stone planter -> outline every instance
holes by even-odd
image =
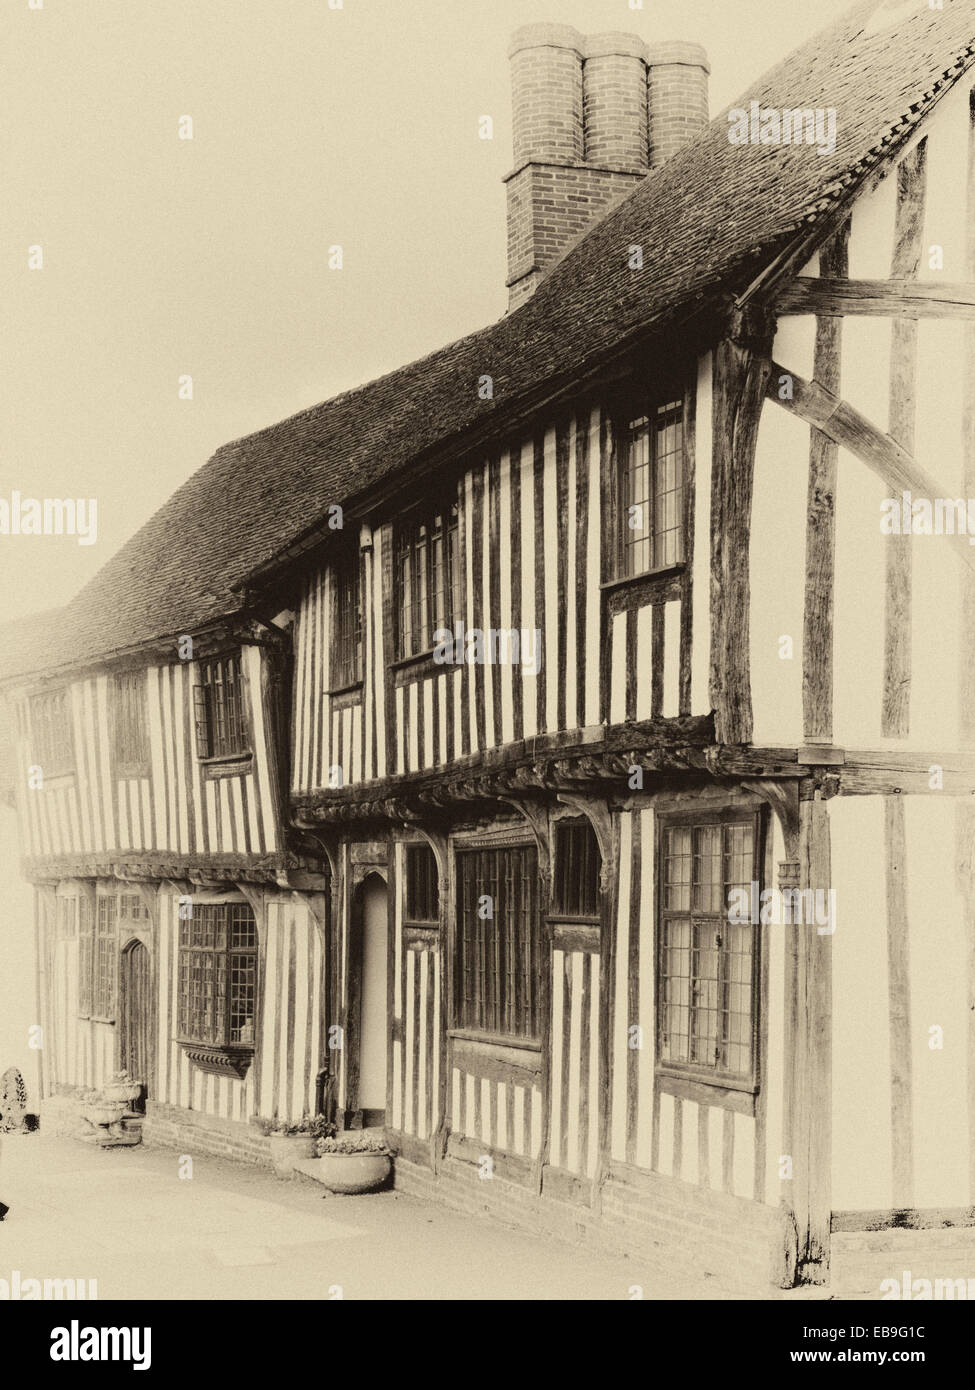
[[[83,1110],[84,1117],[93,1125],[97,1126],[114,1124],[120,1121],[127,1107],[124,1102],[112,1103],[106,1103],[99,1102],[86,1105]]]
[[[269,1135],[270,1154],[276,1175],[282,1178],[291,1177],[296,1162],[314,1157],[315,1140],[310,1134],[299,1134],[295,1135]]]
[[[141,1086],[137,1083],[125,1082],[108,1083],[102,1087],[100,1093],[103,1100],[112,1104],[121,1103],[128,1104],[137,1099],[141,1091]]]
[[[391,1160],[389,1156],[370,1152],[355,1153],[327,1153],[315,1159],[313,1163],[303,1165],[302,1171],[316,1180],[332,1192],[342,1194],[354,1194],[373,1191],[382,1186],[391,1172]]]

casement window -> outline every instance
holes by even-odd
[[[396,651],[400,660],[427,652],[435,646],[434,634],[440,629],[450,629],[461,616],[458,509],[455,503],[447,510],[412,519],[397,527],[395,549]]]
[[[405,906],[404,921],[407,926],[436,927],[439,923],[440,908],[438,867],[435,855],[429,845],[408,845],[405,851]]]
[[[594,831],[587,820],[567,820],[557,823],[555,830],[555,851],[553,897],[554,914],[560,918],[597,924],[599,919],[599,884],[601,865],[601,856]]]
[[[144,671],[117,673],[114,678],[112,714],[113,732],[113,750],[116,769],[121,775],[137,775],[148,770],[150,760],[147,715],[146,675]]]
[[[502,1041],[538,1042],[541,1032],[541,976],[543,953],[536,854],[532,846],[522,845],[461,851],[457,854],[458,896],[454,1024],[459,1029]]]
[[[661,1070],[743,1089],[754,1089],[757,1079],[759,941],[756,925],[736,919],[751,915],[741,911],[741,902],[751,902],[752,885],[760,882],[759,863],[760,821],[755,814],[663,819],[660,832],[661,873],[656,992],[657,1055]],[[736,891],[733,912],[729,912],[729,893]]]
[[[225,758],[246,755],[250,752],[245,722],[240,655],[232,654],[199,663],[199,678],[194,690],[196,739],[197,754],[200,759]]]
[[[330,684],[333,690],[340,690],[361,682],[363,678],[364,632],[363,621],[361,556],[358,550],[350,550],[337,558],[334,568],[333,632],[334,640],[332,651],[333,668]]]
[[[684,402],[675,394],[672,398],[648,405],[645,410],[629,411],[624,415],[620,454],[621,464],[619,473],[617,578],[632,577],[679,564],[684,558]]]
[[[215,904],[193,904],[191,916],[180,921],[178,977],[178,1032],[181,1041],[212,1047],[253,1047],[255,1036],[258,942],[256,921],[251,907],[247,903],[234,902]]]
[[[92,957],[91,1005],[90,1016],[99,1020],[113,1021],[115,1016],[118,957],[118,934],[117,930],[118,906],[116,895],[100,895],[97,899]]]
[[[33,763],[39,766],[44,777],[51,778],[72,773],[75,767],[74,747],[71,716],[71,702],[69,689],[64,688],[34,696],[30,706]]]
[[[79,959],[78,972],[78,1012],[81,1017],[89,1017],[92,1013],[92,974],[94,954],[94,925],[89,898],[83,895],[78,901],[78,915]]]

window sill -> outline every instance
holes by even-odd
[[[398,658],[389,665],[393,675],[394,685],[399,686],[407,684],[419,678],[438,674],[447,670],[447,664],[435,661],[434,656],[436,648],[432,647],[424,651],[406,657]]]
[[[655,581],[680,576],[685,571],[686,565],[683,560],[670,565],[653,568],[636,574],[621,576],[604,581],[599,585],[602,592],[610,593],[619,590],[624,590],[643,581]]]
[[[141,780],[149,777],[151,773],[150,765],[146,763],[134,764],[116,763],[114,771],[117,780]]]
[[[236,1079],[244,1079],[254,1057],[254,1044],[233,1044],[221,1046],[200,1043],[185,1039],[176,1039],[190,1062],[201,1071],[211,1075]]]
[[[500,1034],[495,1034],[460,1028],[452,1028],[447,1030],[448,1037],[454,1041],[471,1043],[488,1048],[492,1048],[507,1052],[524,1052],[541,1055],[542,1051],[542,1042]]]
[[[686,566],[683,562],[679,564],[647,571],[637,575],[620,577],[606,581],[600,585],[609,614],[613,615],[657,601],[664,601],[681,597]]]
[[[333,688],[328,691],[328,697],[334,707],[343,708],[360,703],[363,697],[364,685],[363,680],[359,680]]]
[[[210,780],[241,775],[251,771],[253,764],[253,753],[248,751],[240,754],[217,756],[198,759],[205,779]]]
[[[677,1098],[720,1107],[748,1115],[755,1115],[758,1086],[748,1082],[738,1082],[724,1078],[707,1078],[691,1073],[657,1069],[656,1084],[659,1091]]]

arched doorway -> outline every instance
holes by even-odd
[[[379,874],[368,875],[356,889],[352,906],[349,951],[349,1049],[346,1103],[347,1124],[359,1122],[364,1126],[385,1124],[388,1057],[388,1008],[387,1004],[388,946],[387,886]]]
[[[140,1099],[133,1104],[134,1109],[144,1111],[149,1086],[151,1059],[151,1026],[152,1014],[150,984],[150,962],[148,950],[141,940],[133,940],[123,950],[120,957],[119,988],[119,1044],[120,1066],[142,1084]]]

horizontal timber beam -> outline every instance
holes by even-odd
[[[902,279],[874,280],[854,280],[837,277],[797,277],[781,290],[775,302],[776,313],[780,315],[811,314],[831,316],[861,315],[887,317],[975,319],[975,284],[960,282],[924,282]]]
[[[892,496],[909,490],[924,499],[949,498],[955,495],[920,466],[910,453],[847,402],[837,397],[815,381],[811,382],[783,366],[774,363],[767,390],[768,397],[784,408],[818,429],[837,444],[850,452],[882,479],[892,490]],[[975,547],[970,547],[967,535],[954,534],[943,537],[959,554],[968,568],[975,571]],[[789,378],[788,398],[782,398],[783,382]]]

